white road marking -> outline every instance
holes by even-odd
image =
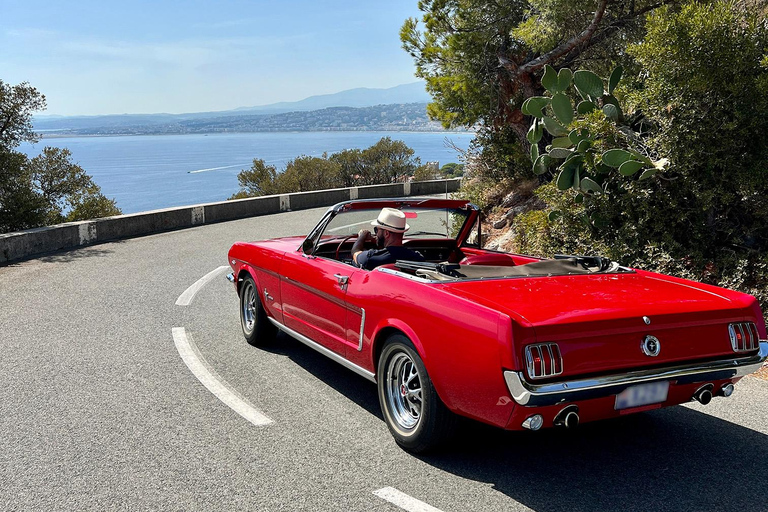
[[[267,417],[217,379],[206,367],[196,354],[186,334],[185,327],[174,327],[172,331],[174,342],[179,355],[195,377],[212,393],[226,405],[255,426],[262,426],[272,423],[271,419]]]
[[[198,291],[206,284],[213,279],[219,274],[231,267],[225,266],[221,266],[205,275],[183,292],[178,298],[175,304],[181,306],[188,306]]]
[[[438,509],[430,505],[412,497],[392,487],[386,487],[373,492],[378,497],[400,508],[409,512],[443,512]]]

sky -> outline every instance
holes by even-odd
[[[288,101],[360,87],[385,88],[415,82],[413,59],[402,49],[398,31],[407,17],[418,17],[417,0],[296,0],[118,1],[0,0],[0,80],[8,84],[28,82],[47,97],[46,115],[91,115],[132,113],[180,113],[224,110]]]

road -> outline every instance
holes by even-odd
[[[264,349],[251,348],[242,338],[238,321],[236,295],[219,267],[226,265],[226,253],[232,242],[306,232],[323,210],[310,210],[229,222],[95,246],[0,267],[0,429],[0,509],[5,510],[331,510],[554,511],[593,510],[767,510],[762,476],[768,460],[768,381],[745,377],[730,399],[717,398],[708,406],[692,404],[581,426],[575,431],[505,432],[468,421],[448,450],[429,456],[413,456],[396,447],[381,416],[374,385],[282,334]],[[236,402],[263,415],[269,423],[250,422],[207,389],[182,358],[175,334],[183,333],[190,357]],[[187,300],[176,303],[189,287],[216,270]]]

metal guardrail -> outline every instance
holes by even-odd
[[[56,225],[0,235],[0,264],[56,251],[73,249],[88,245],[208,224],[282,212],[328,206],[347,200],[390,197],[418,196],[458,191],[460,179],[401,183],[323,190],[268,196],[179,207]]]

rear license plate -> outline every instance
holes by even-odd
[[[638,385],[628,388],[616,396],[615,409],[618,410],[624,409],[662,402],[664,402],[667,398],[669,387],[669,382],[665,381]]]

